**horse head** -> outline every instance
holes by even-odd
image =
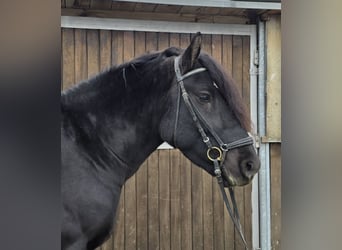
[[[260,168],[260,164],[253,141],[249,135],[250,121],[247,110],[235,83],[211,57],[201,51],[201,36],[198,32],[193,38],[190,44],[186,49],[173,59],[173,64],[175,75],[172,85],[169,91],[169,107],[162,120],[160,127],[161,138],[175,147],[180,149],[185,156],[212,175],[216,174],[214,161],[220,166],[225,186],[240,186],[248,184]]]

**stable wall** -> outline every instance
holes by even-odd
[[[215,179],[189,161],[177,149],[164,149],[155,151],[142,165],[136,174],[129,179],[123,188],[115,222],[115,233],[100,249],[231,249],[244,249],[240,239],[225,209],[219,189]],[[160,50],[171,46],[186,47],[190,41],[190,33],[176,33],[82,29],[62,28],[62,69],[63,89],[67,88],[82,80],[87,78],[112,65],[125,62],[148,51]],[[250,105],[250,36],[236,35],[216,35],[204,34],[203,39],[203,50],[212,55],[234,77],[247,104]],[[252,246],[252,214],[251,193],[252,185],[236,189],[236,195],[242,223],[248,244]]]

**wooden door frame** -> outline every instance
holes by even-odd
[[[203,34],[207,34],[250,36],[250,105],[251,117],[255,132],[258,131],[257,98],[257,74],[258,70],[255,64],[255,56],[257,53],[257,29],[256,25],[226,24],[202,23],[178,22],[157,21],[147,20],[122,19],[108,18],[84,17],[68,16],[61,16],[61,28],[86,29],[113,30],[135,31],[154,32],[185,33],[194,33],[199,31]],[[253,247],[259,247],[259,221],[258,176],[253,179],[252,186],[252,199],[251,203],[252,209],[252,241]]]

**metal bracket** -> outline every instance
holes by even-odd
[[[281,138],[273,138],[265,136],[262,136],[261,139],[261,143],[281,143]]]
[[[257,135],[254,136],[255,140],[255,146],[257,149],[260,148],[260,137]]]
[[[259,51],[257,48],[254,52],[254,58],[253,63],[255,66],[259,66]]]
[[[250,69],[249,74],[252,75],[258,75],[259,73],[259,69],[258,71],[257,67],[254,67]]]

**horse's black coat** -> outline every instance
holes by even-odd
[[[147,54],[122,65],[111,68],[91,79],[81,83],[63,93],[61,97],[61,125],[62,179],[61,183],[62,199],[62,249],[94,249],[104,241],[112,229],[112,225],[122,186],[127,178],[134,174],[142,162],[164,141],[174,145],[177,138],[177,147],[191,160],[213,175],[213,170],[205,155],[206,149],[183,104],[179,108],[179,123],[175,134],[174,129],[178,87],[175,80],[173,64],[175,56],[181,55],[181,67],[184,73],[195,67],[205,67],[208,71],[193,76],[186,81],[187,88],[195,103],[212,124],[213,128],[228,142],[244,137],[249,127],[249,119],[241,99],[233,82],[211,58],[205,54],[200,54],[200,36],[196,35],[191,44],[185,51],[173,47],[162,52]],[[233,149],[225,163],[225,167],[230,169],[237,185],[243,185],[249,182],[251,178],[246,178],[241,166],[246,160],[253,165],[250,169],[254,173],[259,169],[259,163],[252,145],[238,149]],[[211,98],[203,101],[203,94]],[[216,83],[218,90],[213,86],[212,81]]]

